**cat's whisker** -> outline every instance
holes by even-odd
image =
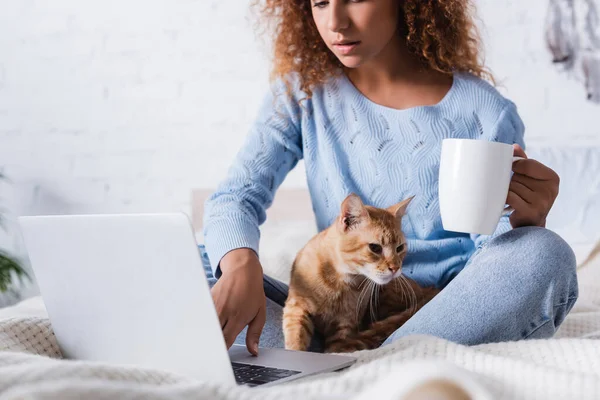
[[[361,290],[358,297],[356,307],[356,319],[358,322],[359,318],[360,304],[361,304],[363,291]]]
[[[372,295],[372,281],[369,280],[368,284],[366,287],[366,295],[364,299],[367,300],[365,307],[365,313],[369,311],[371,295]]]
[[[357,304],[356,312],[357,316],[357,320],[360,316],[360,312],[363,299],[364,300],[369,287],[370,279],[367,278],[363,276],[362,275],[363,281],[359,284],[358,289],[360,292]]]
[[[369,279],[362,276],[360,276],[364,279],[363,280],[360,284],[358,288],[360,291],[361,287],[363,287],[367,281],[369,281]]]
[[[379,285],[375,283],[374,288],[374,295],[372,300],[371,311],[371,319],[373,323],[376,319],[376,312],[378,300],[379,290]]]
[[[402,275],[401,274],[398,278],[394,279],[395,290],[400,293],[402,297],[402,301],[405,302],[407,301],[405,291],[403,290],[403,286],[401,281],[402,277]]]
[[[372,282],[370,285],[370,290],[368,306],[369,313],[371,316],[372,319],[372,308],[373,292],[374,286]]]
[[[375,310],[376,318],[377,318],[379,303],[380,305],[380,297],[382,286],[378,286],[377,295],[377,300],[375,306]]]
[[[370,291],[371,291],[372,287],[372,281],[370,280],[368,280],[367,284],[364,289],[364,294],[361,301],[361,306],[360,310],[361,312],[363,308],[362,305],[362,301],[366,301]],[[367,303],[365,307],[369,307]],[[365,311],[367,311],[366,308]],[[362,315],[364,315],[363,313]],[[370,300],[370,297],[369,298]]]
[[[407,300],[407,296],[402,277],[402,276],[403,275],[399,276],[397,280],[397,284],[402,295],[402,301],[406,302]]]
[[[371,294],[370,298],[369,305],[371,320],[373,323],[376,319],[376,315],[375,310],[376,305],[373,304],[373,300],[378,297],[379,287],[378,283],[373,282],[372,285]]]
[[[417,310],[417,305],[418,299],[417,301],[417,296],[412,286],[404,276],[403,278],[405,283],[408,289],[411,296],[411,313],[415,313]]]
[[[414,299],[412,291],[412,289],[409,282],[407,281],[405,277],[403,277],[403,284],[405,288],[405,292],[407,296],[407,311],[408,309],[411,313],[414,313],[414,307],[415,307],[414,303]]]
[[[369,285],[365,285],[369,279],[365,278],[359,287],[363,287],[361,291],[360,292],[356,308],[356,316],[357,324],[360,324],[360,315],[362,307],[362,303],[365,298],[367,292],[369,287]]]
[[[407,305],[407,310],[408,310],[412,313],[416,312],[417,301],[416,300],[416,295],[412,287],[406,278],[402,274],[401,276],[401,283],[403,287],[403,293],[406,297]]]

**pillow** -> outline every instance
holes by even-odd
[[[289,283],[291,267],[297,254],[317,232],[316,226],[314,221],[287,221],[281,222],[265,223],[261,230],[261,239],[259,251],[259,255],[264,271],[264,273],[285,283]]]

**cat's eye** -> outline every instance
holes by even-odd
[[[369,249],[373,252],[377,254],[381,254],[382,250],[382,249],[381,245],[372,243],[370,244],[369,245]]]
[[[404,251],[405,247],[405,244],[403,244],[399,245],[396,249],[397,253],[402,253],[400,252]]]

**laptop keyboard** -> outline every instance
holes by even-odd
[[[269,367],[231,362],[237,384],[246,384],[250,386],[256,386],[268,383],[295,375],[300,374],[300,371],[288,370],[280,369]]]

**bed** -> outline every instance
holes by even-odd
[[[600,234],[600,147],[549,147],[530,148],[529,155],[555,168],[561,177],[561,193],[548,220],[548,227],[560,233],[575,250],[579,265],[580,298],[554,339],[503,343],[466,347],[428,336],[407,337],[378,350],[357,353],[359,363],[344,372],[327,374],[271,388],[256,389],[220,386],[210,382],[194,381],[162,371],[84,362],[67,361],[62,359],[40,297],[34,297],[0,311],[0,375],[0,392],[3,398],[80,398],[161,399],[165,398],[256,399],[284,398],[321,399],[408,399],[408,390],[424,382],[448,382],[479,395],[472,398],[524,399],[600,399],[600,257],[598,253]],[[308,193],[303,189],[280,188],[273,206],[268,212],[268,221],[262,228],[260,258],[267,273],[286,282],[289,277],[289,267],[296,252],[315,231]],[[201,218],[204,200],[213,190],[195,190],[192,195],[192,220],[201,242]]]

